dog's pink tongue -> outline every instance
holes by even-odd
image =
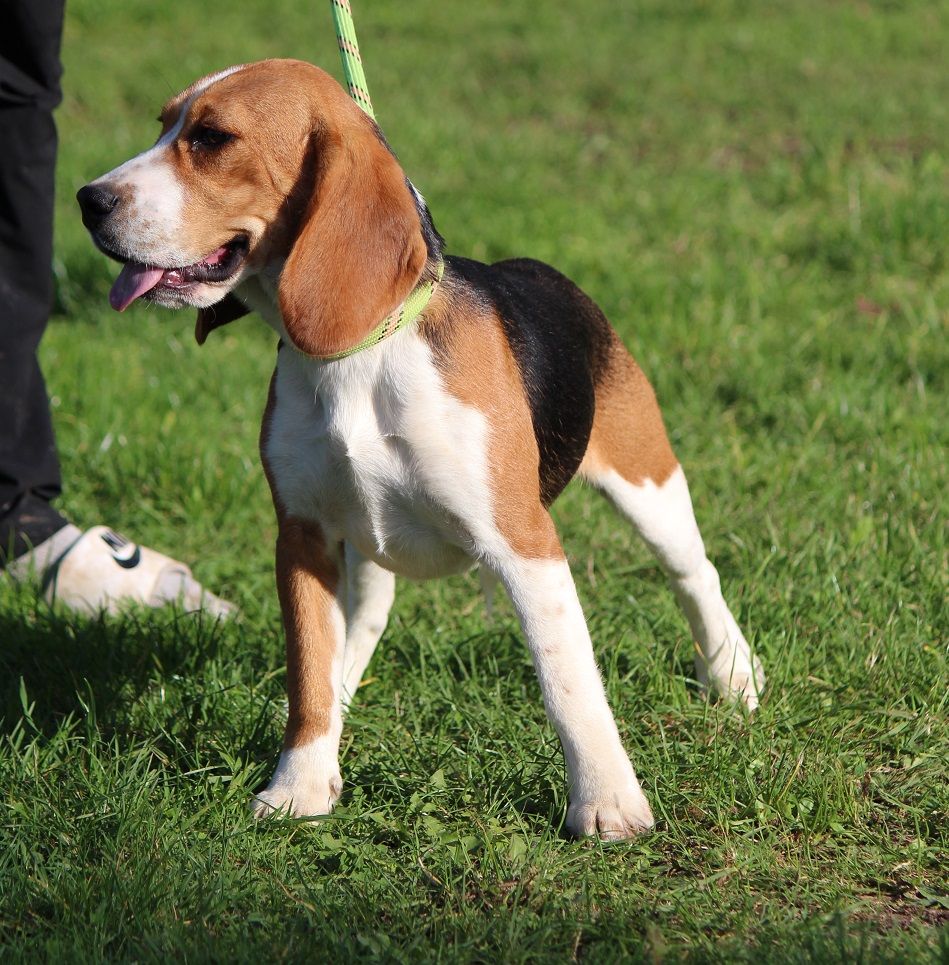
[[[117,311],[122,312],[136,299],[156,286],[164,274],[164,269],[150,267],[137,263],[130,262],[125,264],[113,285],[109,295],[110,306]]]

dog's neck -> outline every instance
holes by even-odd
[[[258,313],[284,343],[293,346],[293,341],[288,335],[279,304],[279,277],[285,263],[281,260],[242,281],[232,293],[251,311]],[[370,332],[371,334],[380,322],[392,320],[391,330],[366,346],[358,345],[336,357],[321,358],[313,357],[314,362],[332,361],[361,349],[371,347],[397,331],[403,324],[395,324],[403,310],[411,311],[405,320],[405,324],[411,324],[424,310],[428,302],[425,291],[431,293],[437,290],[444,268],[442,259],[429,258],[415,287],[405,301],[383,320],[377,320]]]
[[[241,281],[233,293],[248,309],[258,314],[277,334],[285,344],[292,344],[287,334],[283,318],[279,306],[278,289],[280,273],[283,269],[284,261],[280,261],[269,265],[261,271]]]

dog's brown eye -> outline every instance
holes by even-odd
[[[218,148],[234,139],[234,135],[224,131],[204,125],[199,125],[191,131],[190,142],[192,149],[199,149]]]

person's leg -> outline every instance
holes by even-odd
[[[15,557],[40,544],[66,525],[66,520],[49,504],[61,491],[60,474],[46,389],[35,353],[48,319],[52,298],[51,262],[55,164],[57,143],[53,112],[60,99],[60,50],[64,0],[11,0],[5,4],[0,42],[0,214],[0,562],[10,552]]]
[[[115,612],[129,602],[156,607],[173,601],[188,609],[203,609],[217,616],[233,613],[233,606],[205,591],[183,563],[131,542],[103,525],[81,532],[50,505],[61,492],[60,471],[46,389],[36,353],[51,310],[54,187],[57,141],[53,112],[60,100],[60,52],[65,0],[5,0],[0,25],[0,568],[16,579],[39,576],[46,596],[79,610]]]

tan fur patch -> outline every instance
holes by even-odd
[[[552,521],[540,498],[540,457],[522,379],[496,313],[480,303],[447,276],[426,313],[420,330],[433,346],[435,359],[447,390],[460,401],[483,412],[490,429],[488,460],[495,524],[514,552],[526,559],[562,559],[564,555]]]
[[[284,516],[280,521],[276,558],[276,577],[286,636],[289,714],[284,743],[285,749],[304,745],[329,731],[333,709],[338,698],[333,689],[332,669],[336,648],[343,646],[343,639],[337,639],[332,615],[339,578],[339,568],[327,549],[321,528],[317,523]]]
[[[210,253],[242,232],[251,239],[248,263],[259,265],[286,254],[309,196],[308,185],[298,186],[304,171],[319,93],[313,90],[336,83],[317,68],[291,61],[265,61],[242,69],[215,82],[189,100],[202,81],[167,103],[161,114],[164,132],[176,123],[180,110],[187,104],[187,112],[175,141],[165,149],[184,189],[186,216],[183,220],[183,242],[190,250]],[[194,131],[205,126],[230,134],[232,140],[219,149],[207,150],[193,144]]]
[[[594,422],[589,443],[579,474],[595,483],[597,476],[612,468],[632,484],[640,484],[648,479],[659,485],[666,481],[678,465],[678,461],[670,445],[654,391],[644,374],[617,337],[612,346],[608,368],[596,389],[596,404]]]

